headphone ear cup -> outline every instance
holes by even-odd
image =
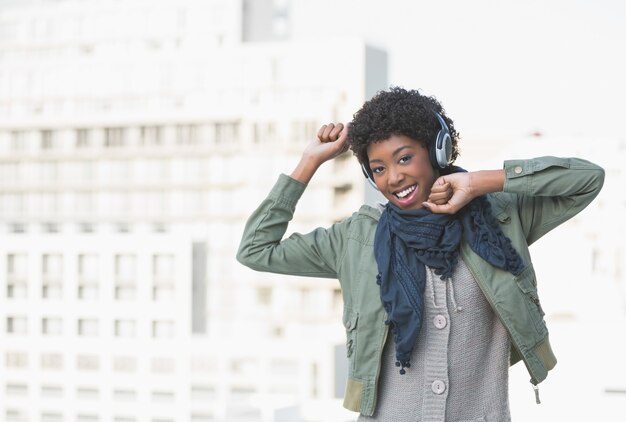
[[[436,157],[437,165],[442,169],[448,166],[450,161],[452,147],[451,143],[451,138],[448,132],[440,131],[436,145]]]
[[[447,126],[444,120],[439,113],[435,112],[435,114],[440,123],[441,128],[438,132],[435,141],[431,146],[430,153],[431,161],[434,167],[442,169],[447,167],[450,163],[452,151],[452,140]]]

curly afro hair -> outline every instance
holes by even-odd
[[[428,148],[434,141],[441,126],[434,112],[439,113],[447,123],[452,141],[451,163],[459,156],[458,141],[459,136],[454,127],[452,120],[446,116],[441,104],[433,97],[422,95],[416,90],[408,90],[398,87],[393,87],[386,91],[380,91],[371,99],[365,102],[361,109],[355,113],[349,127],[348,142],[350,148],[361,164],[368,165],[367,148],[370,144],[386,140],[393,135],[404,135],[421,143]]]

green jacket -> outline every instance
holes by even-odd
[[[248,220],[237,256],[238,261],[254,270],[302,276],[337,278],[341,285],[344,304],[343,323],[346,331],[349,372],[344,401],[345,408],[371,416],[375,410],[382,351],[388,334],[387,317],[382,305],[376,280],[377,268],[373,251],[375,229],[380,215],[379,210],[365,205],[351,216],[327,228],[319,228],[307,234],[296,234],[283,238],[305,185],[282,174],[270,193]],[[528,246],[557,226],[580,212],[597,196],[604,182],[604,170],[588,161],[572,158],[541,157],[529,160],[511,160],[504,163],[506,175],[503,192],[488,195],[495,216],[527,266],[518,277],[492,266],[472,251],[467,243],[462,242],[460,253],[488,301],[508,331],[512,342],[511,365],[523,359],[534,385],[543,381],[556,362],[550,343],[537,291],[537,284]]]

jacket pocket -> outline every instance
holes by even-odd
[[[352,356],[356,347],[357,334],[356,330],[358,322],[358,313],[350,308],[344,308],[343,320],[343,324],[346,331],[346,352],[348,359]]]
[[[536,281],[536,277],[532,263],[523,270],[521,274],[515,277],[516,282],[519,288],[524,294],[526,305],[537,330],[542,335],[547,333],[547,329],[543,317],[545,313],[542,308],[539,300]]]

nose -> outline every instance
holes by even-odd
[[[388,181],[389,185],[393,186],[397,186],[400,185],[404,178],[404,175],[401,168],[398,168],[398,166],[391,166],[388,171]]]

